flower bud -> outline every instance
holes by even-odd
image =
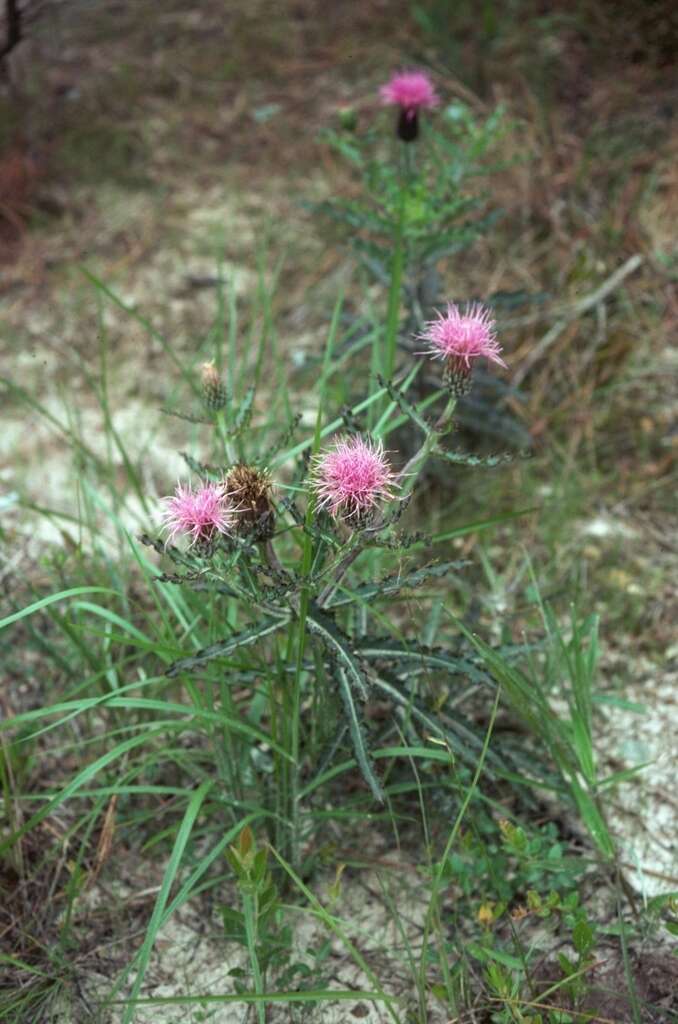
[[[357,128],[357,115],[355,109],[350,106],[344,106],[338,112],[338,118],[340,126],[345,132],[355,132]]]
[[[472,368],[461,361],[450,359],[445,364],[443,374],[443,382],[450,395],[456,398],[461,398],[467,395],[471,391],[472,385]]]
[[[409,112],[403,109],[400,112],[397,123],[396,134],[399,139],[404,142],[412,142],[416,140],[419,134],[418,115],[417,111]]]
[[[221,410],[226,406],[228,397],[226,388],[221,379],[218,370],[213,362],[207,362],[202,364],[201,369],[201,378],[203,397],[204,402],[207,408],[214,411]]]

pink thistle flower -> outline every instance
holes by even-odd
[[[162,499],[163,509],[161,515],[165,528],[168,532],[167,543],[174,543],[178,537],[185,534],[191,536],[190,546],[203,542],[210,542],[217,533],[228,534],[235,525],[235,511],[222,484],[212,483],[202,484],[195,490],[188,485],[178,483],[174,495]]]
[[[389,82],[380,88],[381,103],[400,107],[400,112],[396,133],[403,142],[413,142],[418,136],[418,114],[420,109],[432,109],[439,104],[440,100],[429,77],[425,72],[413,70],[394,73]]]
[[[388,500],[393,497],[392,489],[395,477],[386,459],[382,441],[376,442],[356,436],[338,438],[330,449],[316,457],[312,480],[312,486],[318,498],[318,507],[327,509],[332,517],[344,520],[356,519],[359,523],[367,520],[380,501]]]
[[[383,104],[399,106],[406,114],[410,121],[420,109],[430,109],[439,105],[440,100],[428,75],[422,71],[412,70],[393,73],[389,82],[380,87],[380,96]]]
[[[507,367],[500,355],[502,349],[496,339],[496,324],[488,309],[479,304],[468,305],[463,313],[456,304],[448,304],[446,314],[438,313],[438,319],[426,323],[425,329],[418,337],[428,345],[422,354],[445,360],[446,366],[446,377],[458,385],[468,381],[474,360],[484,358],[503,367]]]

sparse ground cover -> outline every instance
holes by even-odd
[[[121,686],[136,649],[112,611],[151,642],[148,663],[169,637],[129,540],[156,523],[157,502],[183,470],[179,449],[205,460],[211,452],[207,430],[161,411],[197,411],[197,367],[235,341],[240,357],[265,333],[270,371],[251,420],[271,428],[300,412],[302,430],[313,431],[319,409],[316,382],[338,293],[345,293],[340,342],[350,347],[352,324],[384,315],[385,286],[357,267],[345,233],[303,204],[359,196],[358,182],[320,133],[341,128],[340,110],[353,109],[359,133],[385,118],[376,91],[391,67],[422,62],[432,69],[439,90],[482,120],[504,101],[509,126],[492,155],[497,170],[484,185],[503,218],[471,248],[438,261],[437,297],[506,295],[499,326],[518,390],[507,398],[512,419],[529,437],[529,456],[483,474],[468,466],[434,468],[409,517],[425,509],[430,532],[530,509],[531,514],[452,539],[449,556],[472,563],[447,591],[414,592],[393,615],[415,618],[432,599],[431,638],[448,610],[491,643],[550,641],[546,663],[534,654],[534,679],[553,684],[552,707],[566,721],[567,656],[558,660],[558,630],[590,651],[593,613],[600,616],[601,656],[592,683],[594,744],[601,779],[646,762],[647,768],[598,793],[616,853],[607,863],[573,796],[489,781],[442,757],[412,764],[416,786],[386,813],[374,808],[358,776],[326,797],[324,830],[305,850],[304,874],[289,882],[270,937],[270,990],[288,993],[266,1019],[469,1020],[676,1020],[675,857],[675,538],[672,484],[675,356],[669,340],[675,317],[675,176],[669,11],[647,21],[629,5],[612,26],[606,9],[523,11],[534,31],[527,46],[520,19],[488,4],[480,22],[469,7],[365,5],[323,10],[310,3],[232,10],[125,4],[98,11],[75,3],[48,6],[11,59],[11,82],[3,89],[2,307],[2,618],[55,592],[100,585],[126,595],[122,606],[82,593],[5,627],[2,633],[4,719]],[[3,1012],[8,1020],[122,1020],[126,1010],[101,1005],[116,981],[123,999],[135,974],[121,981],[133,955],[149,957],[135,1020],[242,1020],[246,1007],[236,988],[255,989],[247,942],[233,942],[243,895],[223,857],[214,859],[201,882],[193,875],[218,841],[237,846],[241,825],[207,802],[173,875],[167,873],[197,786],[209,775],[210,749],[197,729],[147,751],[159,764],[134,791],[135,750],[11,843],[45,798],[114,746],[132,721],[114,708],[44,732],[29,723],[3,733]],[[506,678],[488,750],[515,742],[546,763],[554,750],[522,719]],[[492,694],[464,685],[457,705],[484,735],[492,719]],[[364,395],[360,354],[327,394],[333,410]],[[146,943],[164,884],[174,900],[187,885],[192,898],[160,921],[152,950]],[[464,439],[479,456],[505,446],[471,431]],[[392,707],[375,699],[370,713],[377,728]],[[544,625],[539,599],[553,607],[556,619]],[[228,993],[236,1004],[195,1000]],[[134,728],[154,716],[136,707]],[[91,621],[97,600],[110,614]]]

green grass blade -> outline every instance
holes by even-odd
[[[353,696],[353,691],[343,667],[339,666],[337,670],[337,676],[340,686],[340,690],[355,754],[363,777],[369,786],[375,800],[384,803],[383,791],[370,763],[370,757],[365,745],[361,724]]]
[[[351,1001],[361,999],[383,1003],[388,1006],[396,1002],[395,997],[390,997],[379,991],[355,989],[346,990],[338,989],[308,989],[267,993],[260,995],[253,993],[237,993],[215,994],[211,993],[182,996],[150,997],[135,1000],[135,1006],[176,1005],[228,1004],[289,1003],[305,1003]],[[127,1004],[127,1000],[114,1000],[111,1005]]]
[[[533,513],[539,511],[537,506],[528,508],[478,521],[455,528],[451,530],[432,535],[430,539],[423,540],[411,546],[410,551],[421,547],[443,542],[487,529]]]
[[[134,1016],[137,998],[142,985],[156,938],[162,922],[164,910],[181,864],[185,848],[190,838],[194,824],[204,800],[214,784],[213,780],[205,780],[194,793],[188,804],[169,859],[138,959],[138,965],[135,978],[123,1018],[123,1024],[130,1024]]]
[[[108,286],[92,272],[84,267],[80,267],[81,273],[95,288],[121,310],[126,313],[146,330],[150,336],[160,343],[165,353],[171,360],[188,383],[192,391],[197,394],[198,390],[191,375],[182,362],[176,355],[171,346],[157,329],[133,307],[127,304]]]
[[[78,773],[68,784],[39,811],[30,818],[17,830],[3,840],[0,844],[0,856],[19,839],[52,813],[55,809],[65,802],[101,770],[124,754],[148,741],[149,737],[167,728],[166,724],[161,728],[145,727],[143,733],[124,741]]]
[[[120,596],[116,591],[107,588],[97,587],[76,587],[50,595],[37,601],[18,612],[12,614],[0,620],[0,629],[1,629],[32,614],[37,611],[58,601],[74,596],[97,593],[112,594]]]

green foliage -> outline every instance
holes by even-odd
[[[499,828],[491,817],[476,810],[473,816],[472,828],[467,829],[445,867],[445,876],[454,879],[464,895],[470,900],[495,901],[494,920],[509,907],[546,895],[548,907],[553,910],[562,892],[574,891],[586,866],[582,859],[567,857],[554,825],[548,825],[528,836],[524,829],[506,820],[500,822]]]
[[[448,942],[445,949],[452,959],[462,955],[482,966],[493,1022],[506,1024],[541,1021],[545,1024],[559,1024],[582,1017],[581,1004],[589,989],[587,975],[595,960],[597,932],[580,898],[585,861],[567,855],[553,825],[530,831],[505,819],[497,823],[480,809],[471,807],[467,815],[466,828],[445,864],[444,877],[458,889],[460,906],[454,917],[460,921],[466,911],[463,947]],[[558,980],[546,982],[534,974],[547,948],[560,949],[556,957],[560,973]],[[449,994],[442,987],[435,991],[438,999],[446,1003]],[[572,1011],[560,1009],[561,1005],[570,1007]],[[563,952],[564,944],[572,952]]]
[[[364,198],[348,201],[335,200],[319,204],[314,209],[343,227],[359,257],[376,277],[386,281],[390,262],[390,249],[398,224],[406,240],[407,264],[421,275],[439,259],[465,249],[494,225],[497,213],[482,214],[487,203],[487,196],[476,194],[468,187],[495,169],[486,157],[506,129],[504,110],[499,108],[483,121],[476,119],[468,107],[458,101],[448,105],[436,119],[435,126],[425,125],[421,152],[413,155],[411,146],[398,145],[398,159],[384,149],[377,134],[371,130],[364,134],[327,132],[324,137],[361,179]]]
[[[500,653],[494,652],[479,638],[462,628],[475,648],[482,656],[488,669],[503,689],[512,706],[525,722],[536,742],[544,745],[567,785],[573,802],[601,855],[609,861],[614,857],[615,848],[602,811],[598,791],[608,780],[599,778],[596,768],[592,736],[592,699],[598,655],[598,618],[594,614],[580,621],[572,608],[570,638],[566,638],[551,609],[543,607],[543,615],[548,637],[547,653],[543,666],[536,662],[531,673],[507,663]],[[548,694],[556,684],[559,696],[566,701],[567,714],[555,711]]]

